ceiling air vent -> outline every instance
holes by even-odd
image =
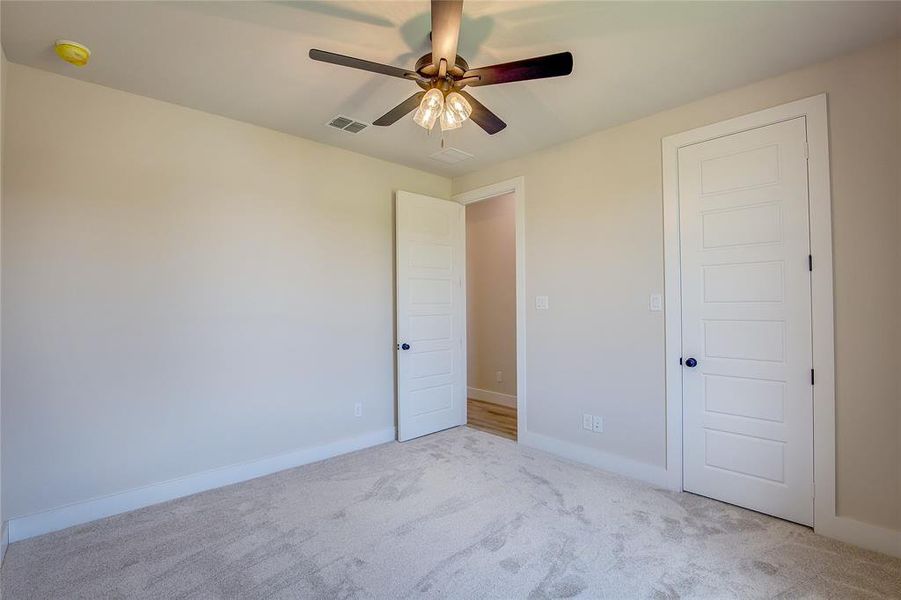
[[[458,149],[449,147],[430,155],[431,158],[447,164],[454,164],[473,158],[473,155]]]
[[[329,122],[328,125],[335,128],[340,129],[347,132],[356,134],[368,127],[368,124],[356,121],[347,117],[339,115]]]

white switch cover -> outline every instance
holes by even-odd
[[[503,372],[499,370],[497,371],[496,372],[496,382],[498,383],[502,383],[503,381]]]
[[[362,415],[362,403],[357,402],[359,403],[355,403],[354,408],[354,413],[355,417],[361,417]]]
[[[599,416],[593,416],[592,431],[594,432],[603,432],[603,417]]]
[[[536,310],[548,310],[549,306],[549,301],[548,296],[536,296]]]
[[[662,299],[662,295],[658,293],[654,293],[650,295],[649,306],[649,310],[655,312],[662,311],[662,306],[663,302]]]
[[[583,414],[583,424],[582,422],[583,429],[591,431],[593,427],[593,416],[589,414]]]

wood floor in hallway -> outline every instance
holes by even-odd
[[[514,440],[517,440],[517,416],[516,409],[509,407],[470,398],[468,402],[467,425],[477,429]]]

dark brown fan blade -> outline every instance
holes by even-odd
[[[396,122],[401,118],[418,107],[425,92],[423,91],[415,94],[408,98],[374,122],[373,125],[380,126],[389,126]]]
[[[462,16],[462,0],[431,0],[431,31],[433,64],[437,68],[442,58],[446,60],[448,68],[453,67],[456,61],[457,49]]]
[[[362,70],[410,80],[417,80],[421,78],[417,73],[401,68],[347,56],[316,49],[309,50],[309,57],[314,60]]]
[[[569,51],[555,54],[468,70],[463,77],[479,77],[478,81],[468,82],[468,86],[481,86],[568,75],[572,72],[573,58]]]
[[[467,92],[460,90],[458,93],[465,97],[472,107],[471,119],[490,135],[493,135],[506,128],[507,124]]]

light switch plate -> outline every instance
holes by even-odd
[[[593,416],[589,414],[583,414],[583,420],[582,425],[583,429],[591,431],[593,426]]]
[[[549,300],[548,296],[536,296],[535,302],[537,310],[548,310],[549,306]]]
[[[657,312],[662,311],[663,300],[662,299],[662,295],[658,293],[651,293],[649,301],[649,310],[653,312]]]

